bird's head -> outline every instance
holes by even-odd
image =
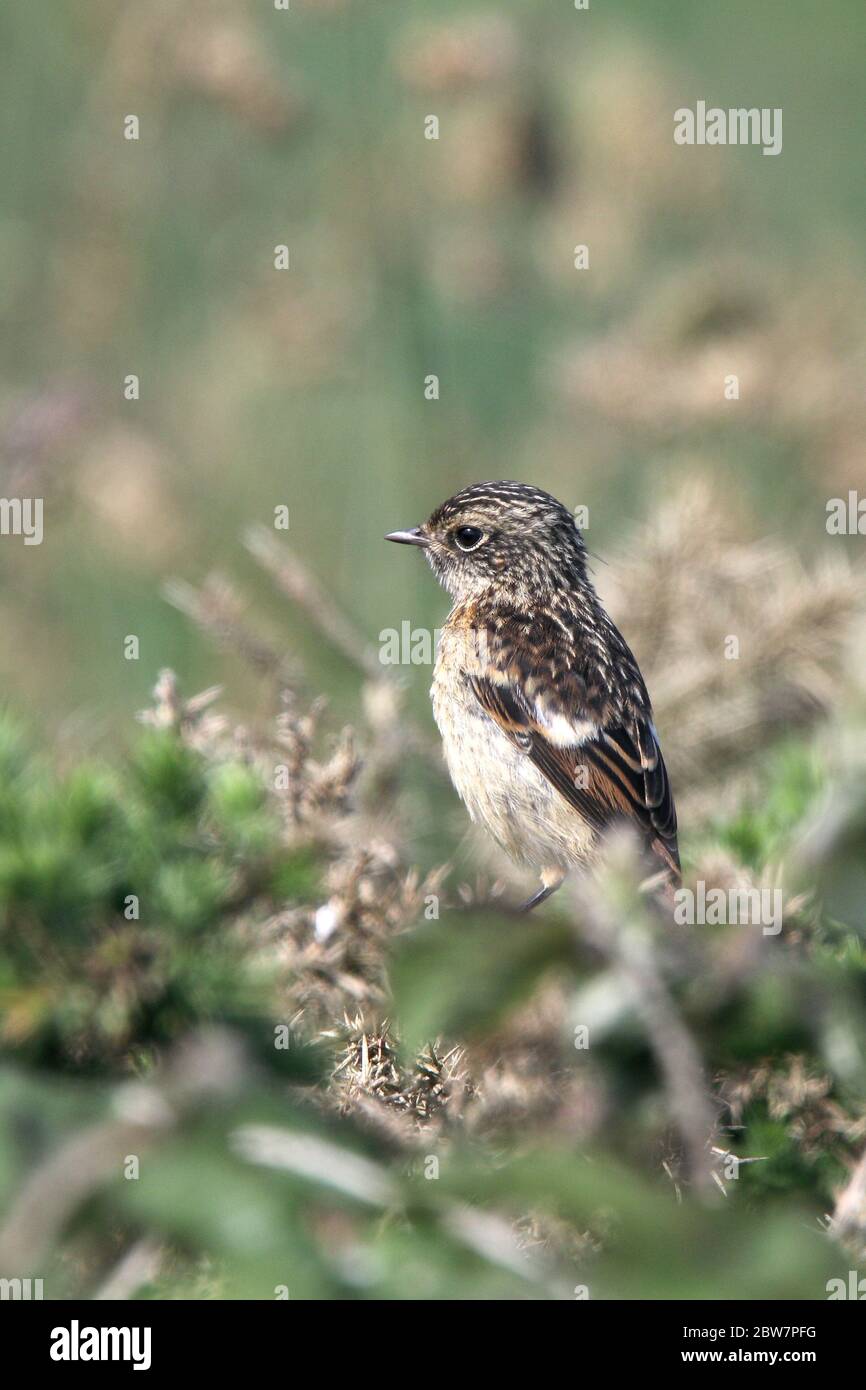
[[[436,576],[456,601],[476,597],[494,588],[505,597],[525,599],[586,583],[586,549],[572,513],[550,494],[525,484],[501,481],[474,484],[460,491],[437,508],[425,523],[411,530],[392,532],[386,539],[423,548]]]

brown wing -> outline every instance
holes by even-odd
[[[582,737],[576,733],[574,742],[565,742],[560,729],[539,718],[519,686],[511,679],[474,674],[467,677],[480,705],[580,815],[599,833],[619,818],[634,823],[654,853],[678,879],[679,873],[676,813],[667,774],[655,731],[648,717],[623,715],[620,723],[588,729]],[[581,710],[572,712],[576,729],[581,728]]]

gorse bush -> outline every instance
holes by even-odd
[[[866,1244],[866,960],[863,914],[862,694],[843,677],[856,608],[853,570],[828,571],[817,599],[789,555],[776,553],[773,612],[745,600],[733,580],[719,597],[720,553],[708,541],[684,578],[674,559],[693,520],[694,494],[656,528],[657,542],[632,561],[616,609],[640,608],[651,591],[667,595],[664,645],[696,651],[738,602],[743,644],[756,653],[774,644],[773,668],[754,658],[719,689],[698,668],[690,688],[658,671],[658,721],[673,719],[686,891],[772,899],[772,915],[687,925],[640,891],[631,844],[613,834],[601,866],[528,919],[508,908],[524,894],[507,866],[468,884],[435,857],[455,801],[441,780],[439,751],[407,711],[406,695],[292,553],[256,532],[251,550],[361,676],[358,729],[332,728],[322,700],[304,695],[279,651],[241,617],[243,607],[225,580],[171,588],[171,596],[207,633],[246,656],[280,703],[274,724],[237,726],[216,711],[217,690],[184,701],[170,672],[160,676],[143,731],[125,755],[60,772],[5,720],[0,733],[0,1276],[44,1278],[46,1296],[328,1298],[825,1297],[829,1278],[844,1278]],[[748,576],[758,561],[747,537],[726,562]],[[816,638],[815,602],[831,615]],[[779,719],[779,690],[798,720]],[[822,686],[819,662],[838,678]]]
[[[118,1075],[143,1063],[194,1025],[262,1011],[264,995],[253,964],[254,951],[238,927],[241,920],[261,915],[278,882],[281,895],[309,887],[308,862],[281,846],[278,819],[254,770],[238,765],[212,765],[169,732],[147,734],[123,768],[83,767],[62,779],[24,752],[13,730],[4,723],[0,753],[0,900],[2,907],[3,1036],[23,1060],[42,1066]]]
[[[170,683],[171,698],[125,759],[57,774],[5,721],[0,732],[0,962],[2,1275],[44,1277],[48,1296],[335,1298],[824,1297],[828,1278],[843,1276],[864,1245],[856,1166],[866,1139],[866,956],[862,918],[828,916],[817,893],[802,894],[798,877],[843,886],[866,848],[857,800],[826,825],[838,774],[817,740],[791,745],[765,760],[766,793],[701,840],[742,883],[790,860],[792,871],[781,932],[766,936],[758,925],[676,926],[638,892],[628,844],[613,839],[605,869],[535,921],[464,894],[465,906],[449,906],[448,881],[401,868],[398,849],[382,840],[381,799],[394,793],[387,777],[362,778],[342,736],[326,761],[316,761],[314,725],[294,707],[260,740],[181,703]],[[371,764],[383,765],[374,721],[366,733]],[[365,828],[378,815],[379,844]]]

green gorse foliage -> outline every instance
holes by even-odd
[[[781,935],[755,952],[754,928],[673,928],[645,913],[620,866],[607,890],[618,914],[611,946],[584,928],[594,909],[577,897],[535,923],[492,909],[451,910],[442,922],[410,923],[389,949],[392,992],[388,1005],[403,1052],[404,1085],[426,1044],[461,1041],[491,1059],[530,1026],[526,1011],[552,981],[568,1004],[546,1064],[551,1088],[572,1086],[576,1068],[591,1066],[604,1109],[589,1138],[522,1127],[519,1113],[474,1129],[453,1108],[462,1083],[456,1074],[442,1082],[445,1121],[385,1132],[333,1097],[332,1071],[341,1034],[313,1036],[301,1019],[284,1017],[292,983],[268,930],[276,912],[319,900],[328,869],[325,849],[291,840],[259,767],[194,750],[173,730],[146,733],[117,766],[89,763],[58,775],[5,720],[0,731],[0,988],[3,1064],[0,1073],[0,1254],[6,1276],[46,1276],[51,1296],[93,1294],[110,1285],[124,1254],[144,1252],[134,1296],[308,1298],[824,1297],[825,1283],[856,1256],[821,1230],[865,1137],[866,973],[862,921],[828,920],[816,899],[795,906]],[[671,1005],[697,1043],[719,1125],[715,1163],[720,1188],[700,1197],[683,1165],[651,1019],[624,984],[617,942],[634,932],[659,964]],[[815,771],[816,750],[802,745],[771,761],[772,781],[762,806],[739,813],[720,837],[758,868],[818,834],[830,770]],[[846,873],[852,838],[847,823],[822,849],[821,876],[831,880]],[[30,1209],[41,1184],[61,1194],[45,1224]],[[569,1033],[588,1022],[593,1045],[582,1058]]]

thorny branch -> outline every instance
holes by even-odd
[[[716,1125],[698,1048],[669,995],[653,945],[649,905],[635,894],[629,904],[615,904],[613,882],[605,873],[593,881],[596,891],[587,891],[585,884],[573,891],[576,929],[586,942],[604,955],[623,979],[644,1026],[664,1082],[669,1108],[682,1138],[692,1183],[704,1193],[713,1182],[711,1142]],[[611,837],[609,869],[624,871],[616,874],[617,884],[630,881],[635,867],[630,843],[619,844]]]

